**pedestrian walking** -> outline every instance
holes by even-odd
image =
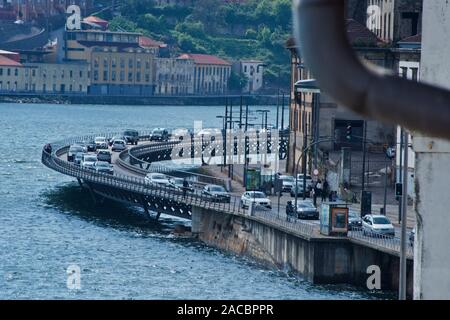
[[[322,188],[322,202],[327,200],[326,199],[328,198],[329,190],[329,185],[326,179],[325,178]]]
[[[316,182],[315,191],[315,195],[317,199],[318,197],[322,199],[322,183],[320,179],[319,179],[317,183]]]

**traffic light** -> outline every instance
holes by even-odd
[[[402,197],[403,193],[403,184],[401,183],[396,183],[396,189],[395,187],[396,196],[398,197]]]
[[[346,130],[346,139],[350,141],[352,138],[352,125],[350,124],[348,124]]]

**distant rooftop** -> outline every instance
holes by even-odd
[[[140,46],[145,47],[158,47],[160,48],[168,46],[165,43],[157,41],[146,36],[140,36],[139,38],[139,42]]]
[[[218,65],[227,66],[231,66],[231,63],[218,57],[210,55],[202,54],[183,54],[178,58],[185,59],[193,59],[196,64]]]
[[[6,57],[2,55],[0,55],[0,66],[7,67],[22,67],[22,64],[18,62]]]

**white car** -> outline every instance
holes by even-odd
[[[365,215],[362,221],[363,235],[378,236],[391,237],[391,238],[395,237],[395,229],[394,227],[388,218],[382,215]]]
[[[127,149],[127,142],[126,144],[125,140],[119,139],[117,139],[113,141],[112,145],[112,149],[110,149],[114,152],[115,151],[123,151]]]
[[[95,165],[95,164],[97,161],[97,156],[95,155],[89,154],[85,154],[82,159],[81,162],[81,167],[84,169],[94,169]]]
[[[308,175],[307,173],[306,177],[302,174],[298,174],[297,177],[298,183],[302,185],[303,187],[303,182],[305,178],[306,182],[306,186],[308,192],[309,190],[310,192],[313,181],[311,175]]]
[[[253,191],[248,191],[243,194],[241,198],[241,207],[244,208],[248,208],[254,203],[257,205],[265,207],[270,209],[272,208],[271,201],[263,192]]]
[[[280,175],[279,178],[282,182],[282,192],[291,192],[292,190],[295,186],[295,180],[293,176],[284,175]]]
[[[167,176],[163,174],[159,173],[151,173],[146,175],[145,180],[148,183],[155,186],[169,186],[170,182],[170,178]]]
[[[96,137],[94,140],[94,142],[96,146],[97,149],[108,149],[108,139],[107,141],[106,137]]]

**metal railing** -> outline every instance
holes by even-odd
[[[187,205],[232,215],[244,217],[254,220],[293,234],[299,236],[310,238],[319,235],[319,225],[297,219],[287,219],[285,215],[281,216],[264,207],[256,207],[251,210],[243,207],[240,197],[231,195],[229,199],[221,199],[205,194],[199,189],[184,192],[183,190],[176,189],[165,186],[157,186],[147,183],[143,176],[123,175],[118,174],[110,175],[83,168],[60,158],[67,153],[71,144],[91,140],[95,136],[83,136],[52,143],[52,153],[42,150],[42,163],[48,167],[60,173],[80,179],[84,181],[126,191],[136,195],[133,201],[135,205],[140,203],[141,196],[154,197],[183,205]],[[376,248],[388,250],[394,254],[398,254],[400,250],[400,240],[376,234],[370,235],[366,234],[361,229],[349,231],[348,239]],[[413,258],[413,248],[409,245],[408,252],[408,257]],[[105,134],[102,136],[109,137],[114,136],[114,134]]]
[[[382,248],[388,251],[390,251],[398,255],[400,252],[400,248],[401,244],[400,239],[376,233],[370,232],[366,232],[361,228],[357,228],[349,231],[348,238],[356,240],[361,243],[378,248]],[[410,243],[407,248],[407,257],[412,260],[414,255],[413,245]]]

